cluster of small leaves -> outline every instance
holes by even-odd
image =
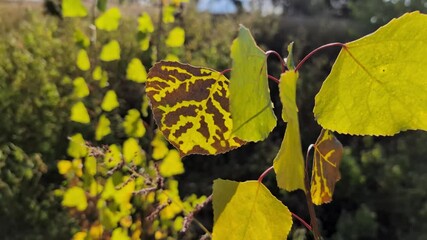
[[[123,109],[121,101],[104,66],[119,61],[122,55],[119,41],[109,38],[100,48],[94,36],[103,34],[108,38],[110,32],[116,31],[119,27],[122,16],[119,7],[107,8],[107,1],[98,1],[98,14],[93,27],[97,31],[89,38],[84,31],[77,29],[74,35],[76,44],[80,47],[77,54],[76,65],[82,74],[73,80],[73,94],[75,102],[71,109],[70,120],[76,124],[78,128],[94,128],[93,134],[78,132],[69,137],[69,145],[67,153],[73,160],[58,160],[58,171],[66,178],[67,188],[55,191],[63,197],[62,206],[70,208],[71,215],[80,222],[81,230],[74,234],[74,239],[133,239],[148,238],[163,239],[167,236],[176,236],[183,226],[184,216],[192,212],[197,205],[205,201],[205,196],[198,197],[194,194],[182,200],[178,191],[178,182],[172,177],[185,172],[178,150],[168,148],[168,144],[159,131],[151,134],[153,127],[143,119],[149,119],[148,102],[143,96],[140,108]],[[155,30],[151,16],[143,12],[138,19],[138,30],[137,37],[140,47],[141,53],[157,46],[152,45],[151,36]],[[132,58],[127,66],[125,79],[134,82],[136,86],[143,88],[147,77],[146,69],[140,58]],[[86,17],[89,13],[80,0],[64,0],[63,5],[63,17]],[[178,49],[182,47],[185,37],[184,29],[176,27],[171,29],[164,44],[171,49]],[[163,24],[173,22],[173,13],[177,3],[163,6]],[[113,136],[126,136],[125,140],[112,142]],[[128,111],[124,117],[119,116],[121,111]],[[170,55],[168,59],[177,60],[176,55]]]

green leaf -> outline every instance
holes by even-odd
[[[168,152],[166,156],[161,163],[159,167],[160,174],[164,177],[168,177],[184,173],[184,166],[182,162],[178,151],[174,149],[173,149]]]
[[[142,150],[140,147],[137,140],[134,138],[128,138],[123,144],[123,156],[125,161],[129,163],[132,162],[136,165],[138,165],[143,164],[141,163],[145,161],[145,154],[144,156]]]
[[[282,74],[279,85],[280,95],[280,99],[283,105],[282,116],[283,120],[287,122],[287,125],[284,138],[282,142],[281,147],[274,161],[274,169],[276,173],[277,182],[279,187],[288,191],[292,191],[298,189],[305,190],[304,179],[304,161],[300,139],[299,123],[298,118],[298,111],[296,103],[296,84],[298,77],[298,73],[292,70],[289,70]]]
[[[183,64],[176,62],[162,62],[156,64],[150,69],[146,85],[146,92],[151,104],[156,122],[163,134],[171,144],[178,148],[182,156],[190,154],[216,154],[226,152],[241,146],[244,142],[232,135],[231,131],[233,122],[230,117],[228,98],[228,79],[222,74],[211,69]]]
[[[166,45],[169,47],[180,47],[184,44],[185,40],[185,32],[183,28],[179,27],[174,27],[169,33],[167,38],[165,41]]]
[[[85,7],[82,3],[81,0],[63,0],[62,3],[62,15],[65,17],[82,17],[87,16],[87,11]]]
[[[90,123],[90,118],[86,108],[84,104],[81,101],[74,104],[71,109],[71,115],[70,120],[72,121],[81,123],[86,124]]]
[[[214,225],[213,230],[213,240],[219,240],[223,239],[234,240],[269,240],[286,239],[292,225],[292,220],[290,211],[276,198],[271,193],[263,184],[257,181],[249,181],[241,183],[227,180],[218,179],[214,181],[213,192]]]
[[[127,69],[126,78],[133,81],[140,83],[141,83],[145,82],[147,77],[147,73],[145,68],[141,62],[138,58],[133,58],[129,63]]]
[[[108,90],[106,93],[102,102],[101,105],[102,110],[109,112],[113,110],[119,106],[119,103],[117,99],[117,96],[114,90]]]
[[[111,40],[111,41],[103,46],[101,51],[100,58],[102,61],[106,61],[106,62],[120,59],[120,46],[117,40]]]
[[[230,110],[233,121],[233,133],[238,137],[246,141],[259,141],[266,138],[276,125],[276,118],[273,111],[273,106],[270,98],[267,73],[266,56],[264,52],[257,46],[248,29],[241,25],[238,37],[233,42],[231,49],[231,57],[233,61],[230,83]]]
[[[78,53],[77,58],[76,64],[80,70],[85,71],[89,70],[90,68],[90,63],[88,55],[85,49],[80,49]]]
[[[330,74],[325,81],[315,99],[314,113],[317,120],[323,128],[342,133],[361,135],[393,135],[401,131],[418,129],[427,131],[427,86],[426,82],[427,76],[427,46],[426,42],[427,36],[427,15],[416,12],[412,12],[390,22],[373,33],[355,41],[348,43],[341,51],[334,65]]]
[[[130,109],[127,114],[123,123],[123,126],[126,134],[130,137],[140,138],[141,137],[145,135],[146,130],[142,120],[140,117],[140,114],[138,110],[134,109]]]
[[[106,114],[102,114],[99,119],[99,120],[95,133],[95,139],[98,141],[102,140],[104,137],[111,133],[110,122],[110,120],[104,115]]]
[[[67,154],[72,157],[76,159],[85,157],[87,154],[88,150],[84,139],[82,135],[83,134],[78,133],[70,137],[70,142],[67,150]]]
[[[97,0],[97,6],[98,10],[99,10],[103,12],[106,10],[107,6],[107,0]]]
[[[154,32],[154,26],[151,19],[150,15],[145,12],[138,18],[138,31],[139,31],[143,33],[150,33]]]
[[[119,25],[121,17],[121,14],[119,8],[115,7],[109,9],[97,18],[95,22],[96,27],[101,30],[109,31],[113,31],[117,29]]]
[[[82,188],[78,187],[71,187],[65,192],[64,197],[62,201],[62,205],[66,207],[76,207],[76,209],[80,211],[84,211],[87,207],[88,206],[86,197],[85,192]]]
[[[73,82],[74,92],[73,90],[73,95],[78,98],[83,98],[89,95],[89,89],[84,78],[81,77],[77,77]]]
[[[76,29],[73,36],[74,38],[75,43],[82,48],[86,48],[90,45],[90,41],[88,37],[82,31],[78,29]]]

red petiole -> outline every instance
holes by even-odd
[[[335,42],[337,43],[332,43],[326,44],[317,48],[312,51],[302,59],[296,67],[295,70],[296,73],[306,61],[313,55],[320,50],[331,47],[339,46],[345,48],[346,48],[346,45],[343,43]]]

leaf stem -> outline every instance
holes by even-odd
[[[278,84],[280,83],[280,80],[270,75],[268,75],[268,77],[271,81],[272,80]]]
[[[265,54],[267,57],[271,55],[272,54],[276,56],[279,60],[281,64],[282,73],[285,72],[286,66],[286,65],[283,58],[282,57],[279,53],[273,50],[268,50],[270,51],[266,51]]]
[[[291,211],[292,216],[298,220],[311,232],[312,232],[312,227],[305,221],[300,217],[294,213],[292,212]]]
[[[260,183],[262,183],[263,180],[266,175],[272,170],[273,170],[273,166],[272,166],[267,169],[259,176],[258,181]]]
[[[336,43],[331,43],[323,45],[317,48],[312,51],[302,59],[296,67],[295,70],[296,73],[306,61],[313,55],[320,50],[324,49],[325,48],[333,47],[338,46],[345,48],[346,48],[346,45],[344,43],[334,42]]]

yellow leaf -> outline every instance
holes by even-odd
[[[165,141],[163,136],[159,130],[156,130],[155,136],[151,143],[152,148],[153,146],[153,151],[152,155],[153,159],[158,160],[159,160],[165,157],[169,151],[166,141]]]
[[[67,151],[68,155],[76,159],[85,157],[87,154],[87,147],[84,139],[83,138],[82,134],[78,133],[70,137],[70,142]]]
[[[72,165],[71,161],[65,160],[60,160],[59,162],[58,160],[57,167],[60,174],[65,175],[72,169]]]
[[[83,189],[79,187],[71,187],[65,192],[64,197],[62,203],[63,206],[68,207],[76,207],[76,209],[80,211],[84,211],[87,207],[87,201],[85,193]]]
[[[73,236],[72,240],[85,240],[87,235],[87,233],[82,231],[75,233]]]
[[[98,141],[102,140],[104,137],[111,133],[110,124],[110,120],[103,114],[102,114],[99,119],[99,120],[95,133],[95,139]]]
[[[123,125],[125,132],[129,137],[133,137],[138,138],[144,136],[146,130],[142,120],[140,117],[140,114],[138,110],[134,109],[130,109],[127,114],[123,123]]]
[[[141,112],[143,117],[147,117],[148,116],[149,100],[146,94],[144,94],[142,98]]]
[[[104,159],[105,165],[106,163],[107,168],[112,168],[114,167],[121,162],[121,154],[120,150],[118,146],[114,144],[113,144],[109,146],[108,150],[105,155]]]
[[[102,61],[106,61],[106,62],[120,59],[120,46],[118,41],[116,40],[111,40],[111,41],[103,46],[101,51],[100,58]]]
[[[129,182],[124,186],[120,189],[116,190],[116,191],[114,194],[114,199],[116,203],[122,206],[126,206],[130,201],[130,200],[133,195],[134,190],[135,192],[135,181],[132,180]],[[124,182],[125,181],[128,179],[124,178]]]
[[[83,167],[82,161],[79,157],[78,159],[74,159],[72,162],[72,164],[73,168],[72,168],[74,173],[77,177],[81,177],[83,174],[83,169],[82,171]]]
[[[121,217],[120,224],[121,226],[125,228],[129,228],[132,224],[132,220],[131,216],[126,216],[122,218]]]
[[[119,105],[119,103],[117,99],[117,96],[114,90],[108,90],[105,95],[103,100],[101,104],[101,107],[104,111],[109,112],[118,107]]]
[[[93,79],[96,81],[100,81],[99,86],[103,88],[109,85],[108,80],[108,73],[105,71],[99,66],[97,66],[94,70],[92,74]]]
[[[97,172],[97,162],[95,157],[93,156],[87,156],[85,160],[85,164],[84,164],[86,172],[87,173],[92,176],[94,176]]]
[[[84,104],[81,101],[74,104],[71,109],[71,118],[70,116],[71,121],[77,122],[81,123],[86,124],[90,123],[90,118],[86,108]]]
[[[76,29],[73,35],[75,43],[77,43],[80,47],[85,48],[86,48],[90,45],[90,41],[88,37],[85,34],[85,33],[78,29]]]
[[[81,0],[63,0],[62,3],[62,15],[65,17],[84,17],[87,15],[87,11],[85,7],[82,3]]]
[[[147,77],[147,73],[145,68],[141,62],[138,58],[133,58],[129,63],[127,69],[126,78],[133,81],[140,83],[141,83],[145,82]]]
[[[99,222],[95,222],[90,228],[89,233],[92,239],[93,240],[103,239],[102,238],[104,230],[103,226]]]
[[[175,21],[174,12],[175,14],[175,9],[174,7],[170,5],[165,5],[162,10],[163,12],[163,16],[162,21],[165,23],[173,23]]]
[[[98,29],[108,31],[113,31],[117,29],[119,25],[119,22],[121,18],[121,14],[119,9],[116,7],[112,7],[105,12],[96,19],[95,24]]]
[[[76,63],[79,69],[83,71],[86,71],[90,69],[90,63],[88,55],[86,51],[87,50],[81,49],[78,52],[77,59]]]
[[[102,192],[103,188],[102,184],[98,184],[96,180],[92,178],[89,191],[90,196],[94,197],[98,195],[98,194]]]
[[[122,228],[118,228],[114,229],[114,230],[112,234],[111,239],[112,240],[130,240],[130,237],[128,235],[126,230]]]
[[[168,53],[165,58],[164,60],[166,61],[179,62],[179,60],[178,56],[177,56],[173,54]]]
[[[150,15],[144,12],[138,19],[138,31],[145,33],[152,33],[154,30],[154,28]]]
[[[179,216],[175,218],[173,225],[174,230],[177,232],[178,232],[182,229],[184,220],[182,216]]]
[[[142,150],[140,147],[138,141],[134,138],[128,138],[123,144],[123,156],[125,161],[129,163],[132,162],[136,165],[140,165],[144,160],[145,162],[145,154],[144,156]]]
[[[139,44],[141,51],[145,51],[148,50],[148,49],[150,45],[150,36],[147,36],[141,39],[139,39]]]
[[[184,167],[182,162],[178,151],[174,149],[171,149],[161,163],[159,169],[162,176],[167,177],[184,173]]]
[[[77,97],[77,98],[81,98],[85,97],[89,95],[89,89],[84,78],[82,77],[78,77],[73,81],[73,85],[74,89],[73,95]]]
[[[170,47],[180,47],[184,44],[185,38],[185,32],[183,28],[179,27],[174,27],[169,33],[169,34],[166,40],[165,41],[166,45]]]

